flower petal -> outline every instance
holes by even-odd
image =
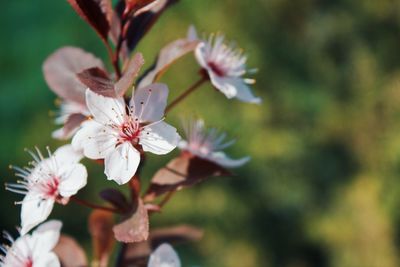
[[[208,157],[207,158],[212,161],[216,163],[221,166],[225,167],[234,168],[239,167],[247,163],[252,158],[248,157],[244,157],[239,159],[232,159],[228,157],[225,153],[221,152],[214,152]]]
[[[105,161],[105,173],[108,179],[116,182],[120,185],[127,183],[134,175],[137,169],[140,162],[140,154],[129,142],[125,142],[117,147],[111,153],[106,156]]]
[[[47,219],[51,212],[53,208],[54,204],[54,199],[43,199],[39,194],[29,192],[25,197],[22,203],[21,218],[21,235],[25,235],[33,228]]]
[[[167,104],[168,90],[167,86],[163,84],[151,84],[151,85],[137,89],[134,94],[130,102],[130,105],[133,109],[136,117],[142,122],[154,122],[159,120],[163,118],[165,109]]]
[[[262,102],[261,98],[257,97],[255,97],[251,91],[250,87],[241,79],[238,78],[233,80],[233,84],[234,84],[237,90],[236,98],[244,102],[252,103],[256,104],[260,104]]]
[[[125,103],[122,97],[114,98],[109,97],[105,97],[101,95],[95,93],[88,88],[86,91],[86,103],[89,110],[93,116],[96,121],[100,123],[105,125],[112,124],[118,124],[116,125],[122,124],[126,113],[125,107]]]
[[[238,93],[235,84],[231,78],[228,78],[220,77],[211,71],[209,71],[210,78],[212,83],[214,87],[224,94],[228,99],[234,98],[237,94]]]
[[[81,164],[74,164],[64,171],[64,173],[61,177],[61,181],[58,188],[59,190],[59,194],[63,197],[69,197],[75,194],[87,184],[87,171],[85,166]]]
[[[54,153],[53,156],[54,156],[56,160],[58,165],[61,166],[67,164],[71,164],[79,162],[82,159],[83,155],[75,150],[72,145],[68,144],[58,148]]]
[[[92,120],[90,120],[83,123],[81,128],[75,135],[72,140],[72,145],[75,150],[83,153],[87,157],[91,159],[102,159],[106,157],[115,147],[118,141],[113,131],[108,127],[106,127]]]
[[[56,254],[52,252],[50,252],[43,255],[40,255],[40,257],[34,259],[33,262],[33,267],[61,267],[60,262]]]
[[[180,267],[181,263],[179,258],[177,254],[170,244],[165,243],[161,245],[151,254],[148,265],[148,267],[157,267],[161,266],[170,267]]]
[[[195,52],[195,56],[198,62],[201,67],[206,69],[210,72],[211,69],[209,67],[206,60],[206,50],[209,49],[209,44],[204,42],[201,42],[196,48]]]
[[[177,132],[176,128],[175,128],[168,124],[164,122],[160,122],[152,125],[146,126],[144,128],[140,135],[139,142],[142,146],[144,151],[147,151],[156,154],[161,155],[166,154],[175,149],[177,145],[181,138]]]
[[[190,25],[190,26],[187,33],[187,39],[190,41],[195,41],[199,40],[197,31],[194,25]]]
[[[51,220],[41,225],[34,231],[32,235],[32,239],[36,245],[37,251],[34,251],[34,255],[32,256],[39,256],[44,254],[42,253],[44,253],[52,251],[57,244],[59,240],[60,236],[60,232],[62,227],[62,225],[61,221],[53,220]]]

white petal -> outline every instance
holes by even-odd
[[[163,243],[165,244],[160,245],[151,255],[149,260],[148,267],[180,267],[181,265],[180,259],[174,249],[169,244]]]
[[[123,121],[126,114],[125,105],[124,101],[122,97],[117,98],[105,97],[101,95],[95,93],[88,88],[86,91],[86,103],[88,108],[90,112],[93,116],[96,121],[103,124],[121,124]]]
[[[221,92],[229,99],[234,98],[237,94],[237,89],[235,85],[235,84],[231,78],[220,77],[212,72],[209,72],[210,77],[211,81],[215,88],[219,90]]]
[[[187,39],[190,41],[194,41],[199,40],[197,32],[195,27],[193,26],[195,25],[190,25],[189,30],[188,28]]]
[[[11,246],[7,251],[5,258],[0,260],[0,266],[5,267],[17,267],[21,265],[21,261],[26,261],[30,259],[31,257],[33,244],[32,239],[30,235],[26,235],[18,238]]]
[[[177,132],[176,128],[175,128],[168,124],[164,122],[160,122],[152,125],[146,126],[144,128],[140,135],[139,142],[142,146],[144,151],[147,151],[156,154],[161,155],[166,154],[175,149],[177,145],[181,138]]]
[[[228,98],[236,98],[244,102],[253,103],[257,104],[261,103],[261,98],[256,97],[252,94],[251,90],[242,78],[234,77],[220,77],[213,73],[210,73],[210,76],[212,84]]]
[[[60,262],[56,254],[52,252],[49,252],[39,257],[34,259],[33,263],[33,267],[61,267]]]
[[[130,102],[130,106],[134,109],[135,116],[138,117],[141,122],[154,122],[159,120],[163,118],[165,109],[167,104],[168,90],[167,86],[163,84],[151,84],[151,85],[140,88],[136,90]]]
[[[83,155],[75,150],[72,145],[68,144],[58,148],[53,154],[59,166],[66,164],[71,164],[79,162],[82,159]]]
[[[250,157],[245,157],[238,159],[232,159],[228,157],[225,153],[221,152],[214,152],[207,158],[210,160],[216,163],[221,166],[230,168],[234,168],[239,167],[245,164],[249,161],[250,161]]]
[[[116,182],[120,185],[127,183],[134,175],[137,169],[140,162],[140,153],[128,142],[124,142],[124,143],[116,147],[113,152],[108,155],[105,159],[105,173],[108,179]]]
[[[61,177],[61,181],[59,185],[59,192],[62,197],[69,197],[75,194],[87,184],[87,171],[84,165],[80,164],[74,164],[69,167],[69,168],[65,170]]]
[[[76,151],[82,151],[85,156],[91,159],[102,159],[106,157],[115,147],[118,141],[117,137],[111,128],[102,125],[92,120],[82,123],[82,128],[77,132],[72,141],[72,145]]]
[[[35,244],[35,250],[32,256],[35,256],[52,251],[59,241],[61,228],[62,228],[62,223],[56,220],[52,220],[45,223],[41,225],[33,232],[32,236],[32,240]]]
[[[199,64],[202,68],[204,68],[210,72],[211,71],[208,65],[206,58],[206,49],[208,45],[207,43],[201,42],[197,47],[195,51],[195,56]]]
[[[237,93],[235,97],[240,100],[244,102],[252,103],[256,104],[260,104],[262,102],[261,98],[257,97],[256,97],[252,94],[251,90],[247,84],[241,79],[236,79],[234,82],[235,85],[237,89]]]
[[[24,235],[30,231],[30,230],[46,220],[50,214],[53,208],[54,204],[54,200],[50,199],[42,199],[41,196],[35,193],[28,193],[25,197],[22,203],[21,218],[21,235]]]

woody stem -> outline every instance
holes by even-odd
[[[184,99],[193,92],[200,87],[203,83],[207,81],[209,79],[204,75],[203,75],[200,80],[199,80],[191,86],[180,95],[174,100],[166,107],[165,114],[166,114]]]

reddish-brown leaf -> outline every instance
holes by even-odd
[[[92,237],[92,241],[93,245],[95,259],[99,262],[99,266],[107,266],[109,258],[111,254],[115,241],[112,229],[114,224],[113,214],[109,212],[100,210],[94,210],[91,214],[89,220],[89,230]]]
[[[44,76],[47,83],[51,90],[64,100],[73,101],[85,105],[85,91],[87,87],[78,80],[76,74],[86,69],[96,67],[104,69],[103,62],[90,53],[86,52],[80,48],[72,47],[64,47],[59,49],[47,58],[43,65]]]
[[[101,5],[99,0],[67,0],[80,17],[84,19],[88,23],[92,26],[103,40],[107,41],[107,37],[110,29],[110,25],[106,15],[103,11],[105,5]]]
[[[194,50],[198,46],[199,41],[193,41],[186,39],[179,39],[169,44],[163,48],[160,52],[152,70],[148,71],[145,77],[139,83],[138,87],[143,87],[149,85],[158,80],[161,76],[167,69],[170,65],[181,57]]]
[[[149,233],[149,222],[148,213],[141,199],[139,199],[137,208],[130,218],[115,226],[113,229],[116,239],[121,242],[128,243],[139,242],[147,240]]]
[[[144,63],[144,61],[143,57],[141,53],[136,53],[130,61],[123,75],[120,79],[115,85],[115,89],[117,93],[118,96],[123,96],[126,92],[133,84],[135,79]]]
[[[131,207],[126,197],[119,190],[111,188],[104,190],[100,192],[100,197],[110,203],[115,207],[122,211],[129,211]]]
[[[80,81],[94,92],[101,95],[108,97],[116,97],[116,93],[114,89],[114,85],[113,81],[109,78],[107,73],[103,70],[99,68],[91,68],[83,71],[77,74],[77,76]]]
[[[109,23],[110,26],[111,24],[111,23],[114,11],[113,8],[112,4],[112,0],[94,0],[97,2],[101,9],[103,13],[106,17]]]
[[[69,138],[80,125],[83,121],[87,119],[87,117],[81,114],[71,114],[67,119],[62,129],[63,133],[63,135],[65,138]]]
[[[88,266],[86,255],[82,248],[74,239],[70,237],[65,235],[61,235],[58,243],[54,249],[54,253],[57,255],[60,260],[63,267],[84,267]]]
[[[186,225],[179,225],[173,227],[161,228],[152,230],[147,241],[142,242],[138,243],[133,243],[128,245],[127,250],[125,254],[125,264],[134,264],[134,266],[146,266],[147,260],[152,251],[161,244],[167,242],[165,243],[177,244],[190,242],[194,242],[200,240],[203,236],[203,230],[192,226]]]
[[[139,42],[143,37],[152,27],[167,8],[179,0],[160,0],[160,2],[153,8],[148,11],[136,16],[131,20],[127,29],[126,34],[127,46],[130,51],[133,51]]]
[[[151,200],[158,196],[167,192],[179,190],[179,189],[197,184],[207,178],[211,177],[232,175],[229,171],[218,165],[210,161],[197,157],[190,156],[186,154],[182,154],[168,163],[167,166],[159,170],[153,177],[151,181],[151,185],[146,195],[146,200]]]

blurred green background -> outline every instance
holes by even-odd
[[[400,265],[400,52],[400,2],[392,0],[249,0],[183,0],[169,10],[137,49],[143,53],[149,67],[157,52],[167,43],[185,35],[189,25],[193,24],[202,32],[225,32],[229,40],[234,40],[249,54],[249,66],[259,68],[254,92],[265,100],[260,107],[229,100],[206,85],[175,110],[167,120],[176,125],[182,115],[195,115],[203,117],[209,125],[226,130],[238,143],[228,151],[234,157],[252,155],[252,162],[236,171],[237,177],[210,180],[196,187],[181,192],[167,205],[164,214],[152,217],[151,226],[168,226],[177,223],[190,223],[206,229],[206,235],[200,243],[176,247],[185,266],[226,267],[393,267]],[[0,21],[1,32],[0,61],[0,123],[0,175],[2,182],[16,180],[7,168],[9,164],[24,165],[30,158],[22,149],[50,145],[53,150],[63,143],[52,140],[50,134],[56,128],[48,111],[56,109],[54,102],[55,96],[47,87],[42,76],[41,65],[45,58],[56,49],[65,45],[79,46],[106,59],[106,52],[96,35],[74,12],[65,1],[20,0],[5,2]],[[86,225],[87,209],[72,204],[64,208],[57,206],[51,217],[63,219],[65,232],[75,236],[88,248],[90,243]],[[163,80],[169,85],[172,98],[195,81],[198,67],[191,54],[172,67]],[[0,228],[11,230],[19,223],[19,207],[12,204],[22,197],[3,190],[1,194]],[[89,185],[79,195],[100,203],[97,193],[99,189],[115,185],[106,181],[100,167],[86,161],[90,171]],[[150,156],[143,178],[148,181],[155,170],[167,162],[173,155],[161,157]]]

